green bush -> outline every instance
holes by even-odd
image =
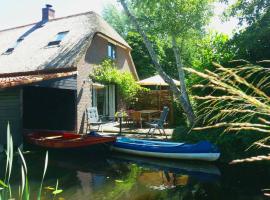
[[[256,141],[266,136],[262,133],[247,132],[249,131],[237,133],[226,133],[221,129],[212,129],[201,131],[191,131],[187,128],[182,126],[183,127],[177,127],[173,133],[172,140],[180,142],[187,142],[194,143],[198,142],[202,140],[207,140],[218,146],[221,153],[220,162],[228,162],[235,159],[244,158],[257,155],[264,154],[266,150],[254,148],[246,149],[249,147]]]
[[[100,67],[95,68],[93,74],[90,74],[90,78],[94,79],[96,81],[106,84],[115,84],[119,90],[120,94],[124,101],[128,102],[132,102],[133,101],[135,96],[140,92],[146,90],[146,89],[140,86],[133,77],[131,73],[127,72],[122,72],[118,70],[116,65],[112,60],[108,59],[102,62]]]

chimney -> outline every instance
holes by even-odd
[[[42,8],[42,21],[48,21],[55,18],[55,10],[52,9],[52,5],[46,4],[46,7],[44,8]]]

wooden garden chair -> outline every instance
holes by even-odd
[[[151,137],[153,137],[153,134],[157,128],[162,136],[162,132],[166,137],[167,139],[167,136],[164,129],[164,126],[166,122],[167,117],[169,112],[169,108],[166,106],[164,107],[159,119],[158,120],[154,120],[154,121],[146,123],[146,124],[151,127],[150,128],[148,132],[147,131],[147,136],[148,138],[148,134],[151,132]],[[152,132],[150,131],[152,130]],[[161,133],[161,129],[162,131]]]
[[[104,121],[104,117],[98,114],[98,112],[97,107],[90,107],[86,109],[87,122],[87,126],[86,130],[87,132],[91,130],[91,126],[94,125],[98,126],[97,132],[100,128],[103,133],[103,127],[101,126],[107,122]]]

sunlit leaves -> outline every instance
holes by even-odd
[[[58,179],[57,180],[55,189],[52,193],[52,194],[57,195],[63,192],[63,190],[58,188],[59,184]]]
[[[231,16],[238,17],[240,21],[241,24],[245,23],[244,22],[249,24],[250,25],[259,20],[266,14],[264,13],[270,12],[270,1],[268,0],[236,0],[235,3],[230,6],[226,13],[227,16]],[[226,2],[228,0],[222,0]]]
[[[109,60],[106,60],[101,63],[101,66],[96,67],[93,74],[91,75],[90,75],[95,81],[100,82],[107,84],[116,84],[118,87],[122,98],[128,102],[131,101],[138,92],[145,90],[145,89],[139,86],[133,77],[131,73],[127,72],[122,72],[118,70],[116,65],[113,61]]]
[[[8,184],[7,186],[1,179],[0,182],[0,186],[7,188],[8,188]],[[2,189],[3,189],[3,188],[2,187]]]
[[[139,16],[148,16],[143,19],[150,29],[160,32],[160,34],[167,34],[167,33],[175,35],[183,34],[187,33],[190,29],[202,29],[203,27],[209,20],[212,12],[211,5],[212,0],[176,0],[172,1],[162,0],[132,0],[133,6],[136,10]]]

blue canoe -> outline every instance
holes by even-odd
[[[112,150],[131,154],[143,156],[163,158],[174,159],[181,159],[198,160],[213,161],[217,160],[220,156],[220,152],[218,150],[216,146],[207,141],[202,141],[198,143],[194,144],[183,143],[167,142],[149,140],[135,139],[122,137],[118,137],[116,142],[112,146]]]

